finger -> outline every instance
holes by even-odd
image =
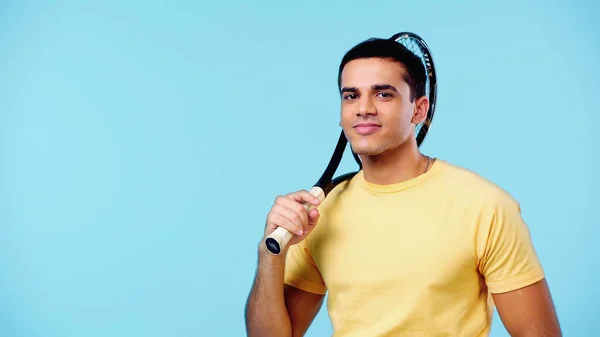
[[[308,229],[308,215],[305,209],[301,206],[299,207],[297,203],[293,202],[291,205],[274,205],[275,212],[276,212],[285,217],[300,228],[305,233]],[[295,207],[297,209],[291,209]]]
[[[305,190],[301,190],[293,193],[288,194],[287,197],[292,199],[302,204],[307,203],[312,205],[317,206],[320,204],[320,200],[312,194],[309,192]]]
[[[271,233],[279,227],[283,228],[295,235],[300,235],[301,227],[295,224],[291,221],[285,217],[280,214],[273,214],[269,216],[268,225]]]
[[[279,205],[278,205],[288,210],[282,212],[283,215],[289,216],[289,219],[293,221],[295,220],[295,216],[288,214],[290,211],[299,217],[299,223],[303,228],[304,231],[308,230],[308,213],[303,205],[289,198],[285,198],[281,200]]]
[[[318,221],[320,215],[317,209],[312,209],[314,210],[309,211],[309,218],[308,233],[312,232],[312,231],[315,227],[317,225]]]
[[[313,209],[308,212],[308,220],[309,226],[315,226],[318,221],[320,215],[318,210],[317,209]]]
[[[270,227],[274,230],[278,227],[283,227],[291,233],[298,235],[301,235],[305,232],[302,225],[291,220],[287,216],[283,215],[281,211],[274,209],[274,212],[269,215],[269,223]]]

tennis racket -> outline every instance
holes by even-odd
[[[436,73],[433,61],[429,47],[421,37],[414,33],[410,32],[400,32],[389,38],[403,45],[420,58],[425,68],[426,76],[425,94],[428,98],[430,103],[428,112],[425,120],[415,128],[415,135],[418,147],[420,147],[429,131],[434,116],[437,91],[437,86]],[[352,151],[353,156],[359,167],[358,171],[346,173],[335,178],[334,176],[340,163],[347,144],[347,138],[342,130],[337,144],[328,164],[321,176],[309,192],[322,201],[337,185],[346,180],[350,179],[363,168],[359,157]],[[283,249],[287,246],[294,234],[279,226],[275,231],[265,238],[264,244],[270,253],[275,255],[279,255]],[[304,206],[307,211],[315,207],[306,203]]]

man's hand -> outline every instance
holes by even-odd
[[[259,250],[259,262],[254,282],[246,304],[245,315],[246,330],[248,336],[277,336],[290,337],[297,334],[302,335],[308,327],[321,306],[323,295],[316,295],[288,286],[284,286],[284,273],[286,254],[277,256],[267,253],[265,246],[261,244]],[[318,206],[320,201],[308,191],[303,190],[277,197],[267,217],[264,233],[265,238],[279,227],[284,228],[295,235],[290,241],[288,247],[301,241],[310,233],[316,224],[320,213],[315,209],[307,210],[304,205]],[[287,305],[291,306],[289,311]]]
[[[283,227],[291,233],[296,235],[290,241],[289,245],[296,244],[304,239],[314,228],[318,220],[319,216],[318,210],[313,208],[308,212],[303,204],[317,206],[320,204],[320,200],[306,190],[302,190],[282,196],[277,197],[267,217],[264,235],[265,238],[279,227]]]

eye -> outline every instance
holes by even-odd
[[[389,93],[385,92],[382,92],[377,95],[380,95],[380,97],[385,98],[389,98],[393,97],[393,95]]]
[[[345,95],[344,98],[344,99],[349,100],[356,99],[357,95],[355,94],[347,94],[349,95]]]

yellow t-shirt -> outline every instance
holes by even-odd
[[[338,185],[319,207],[320,219],[314,230],[301,243],[290,247],[286,258],[285,283],[309,292],[328,295],[327,307],[335,337],[368,336],[489,336],[494,306],[489,293],[500,293],[524,287],[542,279],[544,273],[531,241],[529,230],[521,217],[519,204],[504,190],[482,177],[468,170],[438,159],[428,172],[408,181],[390,185],[376,185],[366,181],[361,171],[351,180]]]

